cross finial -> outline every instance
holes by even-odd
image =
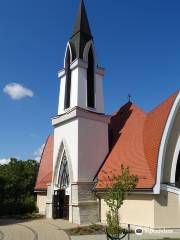
[[[131,94],[128,94],[128,100],[130,103],[132,98]]]

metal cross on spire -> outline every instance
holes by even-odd
[[[128,98],[127,96],[128,100],[128,102],[131,102],[132,96],[131,94],[128,94]]]

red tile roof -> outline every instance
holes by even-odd
[[[52,176],[53,158],[53,150],[54,138],[53,136],[49,136],[45,145],[41,158],[39,170],[37,178],[35,187],[35,191],[46,190],[47,190],[47,186],[49,182],[50,184],[52,180]]]
[[[138,107],[132,103],[128,103],[122,107],[112,116],[110,124],[110,144],[111,148],[109,153],[103,164],[98,172],[97,177],[99,181],[96,186],[96,189],[104,189],[109,183],[108,176],[116,175],[120,173],[121,166],[122,164],[130,169],[130,173],[138,176],[139,180],[137,188],[149,189],[153,187],[156,181],[157,163],[159,150],[161,139],[166,123],[169,114],[174,101],[178,93],[175,93],[169,97],[169,98],[149,113],[146,113]]]
[[[165,125],[172,106],[178,93],[175,93],[148,114],[138,107],[130,102],[121,107],[111,118],[109,127],[110,133],[110,149],[109,153],[97,174],[98,182],[95,189],[100,190],[105,188],[109,182],[108,177],[114,174],[116,175],[120,173],[121,166],[122,164],[130,169],[130,173],[138,176],[139,180],[137,187],[139,189],[152,189],[156,182],[156,177],[158,156],[160,144]],[[47,184],[52,181],[53,148],[54,136],[49,136],[43,151],[40,164],[39,171],[34,191],[47,190]]]

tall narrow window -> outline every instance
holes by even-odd
[[[66,80],[65,93],[65,97],[64,108],[66,109],[70,107],[70,100],[71,84],[71,77],[70,62],[70,51],[69,47],[68,47],[66,55],[65,67],[66,75]]]
[[[87,78],[87,103],[88,107],[94,108],[95,106],[95,100],[94,91],[95,93],[94,86],[94,59],[92,47],[91,47],[89,51],[88,57],[88,61]]]
[[[59,175],[58,180],[58,187],[59,185],[60,189],[64,189],[68,187],[69,183],[69,173],[68,169],[67,158],[65,152],[64,152],[61,163]]]
[[[176,187],[180,187],[180,152],[179,154],[177,163],[176,172],[175,180],[176,184]]]

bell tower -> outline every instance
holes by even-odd
[[[52,123],[54,127],[54,140],[53,163],[53,178],[51,186],[48,189],[48,195],[47,216],[52,218],[53,206],[53,195],[59,190],[64,189],[69,198],[69,220],[74,223],[83,224],[90,223],[98,221],[98,201],[93,191],[94,182],[93,181],[98,170],[105,158],[109,150],[108,135],[108,127],[109,117],[104,114],[103,87],[103,83],[104,69],[98,66],[96,57],[94,44],[83,0],[81,0],[77,17],[72,35],[67,44],[64,60],[64,68],[58,74],[60,81],[60,89],[58,115],[52,119]]]
[[[103,85],[102,78],[104,74],[104,69],[97,66],[97,62],[96,58],[95,49],[91,32],[89,24],[85,7],[83,0],[81,0],[77,17],[72,35],[67,44],[64,60],[64,69],[59,72],[59,77],[61,80],[60,94],[59,101],[59,108],[58,113],[59,115],[64,113],[68,110],[73,108],[77,106],[84,109],[99,113],[104,113],[103,89]]]

